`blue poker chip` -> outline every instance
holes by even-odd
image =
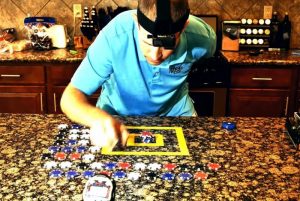
[[[70,146],[66,146],[62,148],[62,152],[67,153],[71,153],[73,150],[74,149]]]
[[[77,150],[78,153],[82,153],[86,151],[87,149],[87,147],[83,146],[78,146],[76,150]]]
[[[187,181],[193,178],[193,175],[191,173],[187,172],[182,172],[184,173],[181,173],[177,176],[183,181]]]
[[[165,172],[167,173],[163,173],[161,177],[162,177],[163,180],[165,180],[169,181],[174,180],[175,176],[176,175],[170,172]]]
[[[60,169],[54,169],[56,170],[52,170],[49,174],[50,177],[53,178],[58,178],[63,176],[63,171],[59,170]]]
[[[123,171],[117,171],[113,173],[112,176],[113,178],[117,179],[121,179],[126,177],[126,173]]]
[[[77,140],[71,140],[71,139],[67,141],[67,144],[71,146],[74,145],[75,145],[77,144]]]
[[[87,179],[93,177],[95,174],[95,172],[91,170],[87,170],[83,172],[82,175],[83,177]]]
[[[234,130],[236,128],[236,124],[233,122],[222,122],[222,128],[225,129],[230,130]]]
[[[79,172],[78,172],[74,170],[70,170],[66,172],[65,175],[67,178],[68,179],[73,179],[79,176],[80,175]]]
[[[109,162],[104,165],[104,166],[106,170],[112,170],[116,168],[117,165],[118,164],[113,162]]]
[[[50,146],[48,149],[50,152],[51,153],[53,154],[59,151],[60,149],[60,147],[58,146]]]
[[[71,129],[79,129],[83,127],[82,125],[76,124],[72,124],[71,127]]]

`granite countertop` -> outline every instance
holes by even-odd
[[[12,63],[21,62],[40,62],[44,63],[51,62],[65,62],[72,63],[81,62],[84,57],[85,57],[86,51],[82,49],[80,49],[76,50],[76,53],[70,53],[73,52],[68,49],[54,49],[52,50],[39,51],[35,50],[28,50],[20,52],[14,52],[11,54],[7,52],[5,53],[1,53],[0,56],[0,62],[6,62],[4,63],[14,62]]]
[[[295,149],[285,133],[285,118],[244,118],[222,117],[215,118],[201,117],[117,117],[128,126],[153,126],[182,127],[185,138],[190,155],[186,156],[158,156],[152,155],[148,156],[128,155],[121,156],[97,154],[95,160],[100,162],[109,161],[126,161],[131,163],[142,162],[148,165],[155,162],[160,164],[173,163],[179,166],[183,164],[187,165],[187,172],[194,173],[193,167],[198,163],[203,164],[208,177],[205,181],[192,180],[188,181],[181,181],[177,178],[171,181],[164,181],[159,176],[164,170],[157,172],[158,178],[154,181],[145,180],[145,172],[141,172],[142,177],[136,181],[126,179],[116,180],[116,200],[260,200],[300,200],[300,161],[300,152]],[[10,114],[1,113],[0,118],[1,143],[0,150],[0,200],[82,200],[82,192],[86,179],[81,177],[70,181],[64,177],[58,178],[49,178],[49,170],[44,168],[45,160],[41,158],[42,154],[48,152],[48,148],[52,145],[58,132],[57,125],[64,123],[68,124],[72,123],[64,115]],[[230,131],[221,128],[221,123],[225,121],[236,123],[237,129]],[[217,172],[207,170],[205,165],[211,162],[222,165]],[[170,146],[166,143],[165,149],[176,149],[176,143]],[[178,174],[181,170],[175,169],[173,173]]]
[[[279,66],[286,65],[292,65],[299,66],[300,64],[300,55],[294,55],[293,56],[292,51],[284,52],[264,52],[256,56],[254,56],[250,55],[248,51],[241,51],[237,52],[229,51],[220,51],[221,55],[225,58],[225,60],[231,64],[244,65],[254,65],[252,64],[259,65],[281,65]]]

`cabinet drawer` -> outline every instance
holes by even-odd
[[[290,69],[280,69],[260,68],[233,68],[231,74],[231,86],[234,87],[247,87],[268,88],[288,88],[291,86],[292,82],[292,70]]]
[[[65,86],[69,83],[79,64],[62,64],[64,65],[59,65],[47,66],[47,82],[54,85],[59,86]]]
[[[0,66],[0,84],[44,84],[45,82],[45,74],[44,67],[42,66]]]

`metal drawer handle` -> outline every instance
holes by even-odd
[[[272,79],[273,78],[265,77],[253,77],[252,80],[266,81],[271,81]]]
[[[1,74],[1,77],[8,78],[18,78],[22,76],[19,74]]]

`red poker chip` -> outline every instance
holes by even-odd
[[[164,165],[164,168],[170,171],[175,169],[176,168],[176,164],[170,163],[168,163]]]
[[[122,169],[129,169],[131,166],[131,164],[127,162],[120,162],[118,163],[118,167],[120,167]]]
[[[208,174],[202,171],[198,171],[200,172],[196,172],[194,175],[194,179],[197,180],[202,180],[203,181],[207,179],[208,178]]]
[[[76,152],[77,153],[71,153],[69,156],[70,160],[79,160],[81,158],[81,154]]]
[[[112,173],[108,171],[101,171],[97,172],[98,174],[105,175],[109,177],[113,174]]]
[[[66,158],[66,154],[63,152],[57,152],[56,154],[55,152],[54,158],[61,161],[61,160],[65,160]]]
[[[216,171],[222,166],[220,164],[216,163],[210,163],[207,165],[210,170]]]

